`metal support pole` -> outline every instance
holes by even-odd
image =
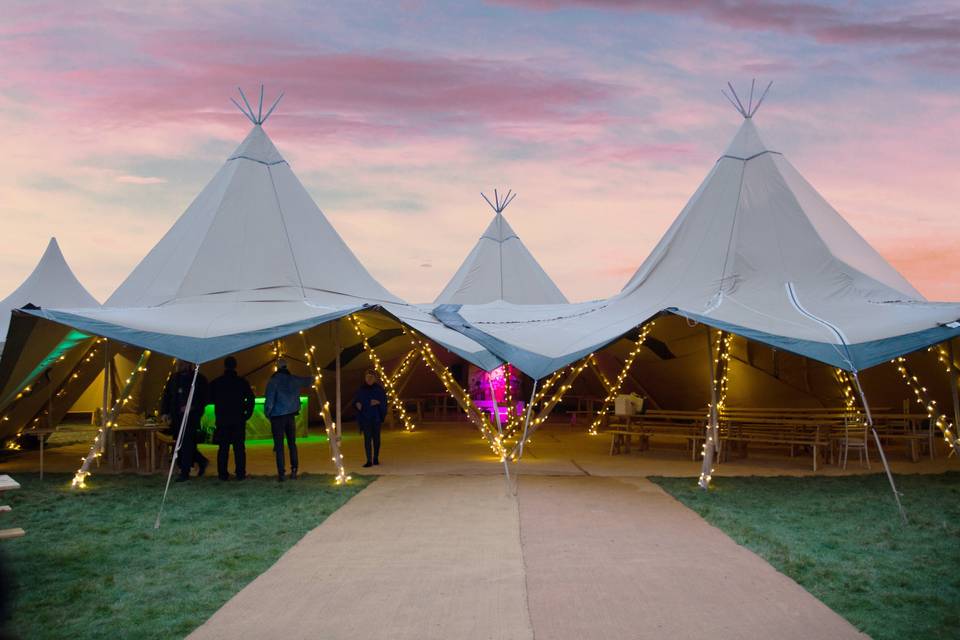
[[[523,435],[519,445],[518,455],[517,460],[519,461],[523,454],[524,445],[527,439],[529,425],[531,414],[533,410],[533,404],[536,393],[539,380],[535,378],[530,400],[526,413],[524,425]]]
[[[155,523],[155,529],[159,529],[163,510],[172,477],[173,470],[176,464],[186,426],[192,405],[200,364],[194,364],[194,372],[188,397],[177,438],[174,451],[171,457],[171,463],[161,503]]]
[[[488,384],[490,389],[496,423],[498,431],[498,441],[500,452],[505,474],[505,480],[507,484],[507,493],[509,496],[512,492],[512,485],[509,470],[509,457],[506,452],[503,445],[503,433],[498,404],[496,398],[492,380],[488,376]]]
[[[518,492],[519,480],[519,464],[522,458],[524,446],[528,436],[528,430],[530,419],[533,409],[533,402],[537,391],[538,379],[534,379],[533,388],[531,393],[530,402],[525,413],[524,427],[521,439],[518,446],[513,450],[518,452],[516,458],[517,468],[515,471],[512,495],[516,496]]]
[[[867,423],[874,437],[882,463],[883,465],[901,517],[904,524],[908,523],[907,516],[900,500],[900,494],[897,489],[890,469],[878,434],[874,426],[872,415],[865,393],[859,380],[858,372],[853,371],[852,376],[856,384],[866,416]]]

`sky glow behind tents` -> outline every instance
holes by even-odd
[[[742,120],[719,93],[728,79],[741,90],[752,76],[775,84],[756,119],[768,138],[843,216],[929,299],[960,300],[960,282],[952,258],[960,227],[956,140],[960,140],[960,93],[956,65],[960,15],[945,2],[858,5],[730,3],[722,13],[712,3],[504,0],[455,8],[444,2],[350,3],[315,9],[311,3],[248,3],[231,8],[210,3],[151,9],[117,9],[90,3],[24,3],[6,7],[0,30],[0,115],[5,125],[5,152],[0,160],[0,214],[6,233],[0,257],[0,290],[9,292],[26,277],[52,234],[58,237],[79,279],[100,299],[106,299],[207,183],[250,125],[229,103],[237,85],[287,94],[266,128],[349,246],[387,289],[412,302],[434,299],[490,220],[478,192],[509,187],[520,193],[509,220],[533,254],[571,301],[604,297],[619,291],[684,205]]]

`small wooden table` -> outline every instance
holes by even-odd
[[[0,492],[11,490],[15,490],[20,488],[20,484],[8,475],[0,475]],[[0,540],[21,537],[25,535],[25,531],[21,528],[10,528],[0,530]],[[0,507],[0,513],[7,513],[11,511],[10,506],[4,505]]]
[[[56,431],[56,427],[33,429],[24,432],[23,435],[29,435],[37,437],[39,441],[40,453],[40,480],[43,480],[44,474],[44,459],[45,443],[48,438]]]
[[[457,408],[457,401],[447,393],[428,393],[424,395],[424,398],[433,400],[433,418],[438,419],[447,419],[448,401],[452,401],[454,412]]]
[[[136,446],[140,448],[141,442],[145,445],[145,460],[148,474],[156,471],[156,438],[157,432],[165,428],[165,425],[156,424],[152,425],[120,425],[109,428],[109,458],[112,469],[120,471],[122,462],[118,455],[119,451],[116,446],[116,434],[132,434],[136,439]]]

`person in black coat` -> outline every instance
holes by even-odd
[[[254,408],[254,394],[248,381],[236,373],[237,361],[231,356],[224,359],[224,373],[210,383],[210,403],[214,404],[216,423],[213,440],[219,446],[217,457],[218,476],[222,480],[229,480],[228,465],[230,447],[233,446],[236,480],[243,480],[246,474],[245,465],[245,441],[246,423],[253,414]]]
[[[201,419],[208,396],[208,385],[205,377],[198,373],[193,397],[181,440],[181,444],[177,459],[180,473],[175,481],[181,482],[189,479],[190,470],[194,464],[198,464],[198,476],[204,475],[209,462],[198,449],[198,434]],[[169,420],[168,433],[176,439],[182,423],[193,380],[193,367],[189,362],[179,361],[177,370],[169,379],[164,391],[161,411],[165,419]]]
[[[352,404],[358,413],[357,420],[364,437],[364,444],[366,456],[366,463],[362,466],[367,468],[373,465],[379,465],[379,454],[381,439],[381,426],[386,416],[387,410],[387,401],[386,394],[383,388],[378,382],[376,374],[372,369],[365,372],[364,383],[357,392],[353,399]]]

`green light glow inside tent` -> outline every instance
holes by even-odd
[[[255,400],[254,413],[246,424],[246,440],[260,440],[272,438],[270,420],[264,413],[265,398],[259,396]],[[300,395],[300,409],[295,419],[297,439],[308,436],[308,398]],[[213,405],[209,404],[205,406],[203,415],[201,419],[201,429],[205,432],[207,441],[212,441],[212,435],[216,424]]]

